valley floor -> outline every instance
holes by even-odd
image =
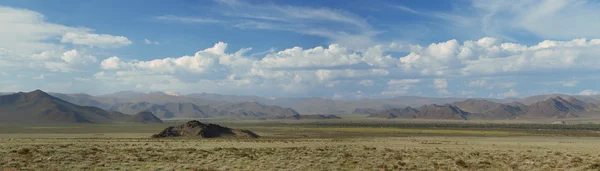
[[[475,129],[377,128],[349,127],[317,127],[297,125],[270,126],[238,125],[238,127],[251,128],[264,137],[256,139],[187,139],[183,138],[163,139],[152,139],[148,137],[167,125],[137,126],[67,126],[23,127],[10,131],[0,125],[0,168],[20,170],[383,170],[556,170],[600,170],[600,138],[587,133],[579,135],[555,133],[533,134],[531,130]],[[114,127],[130,128],[128,132],[118,132]]]

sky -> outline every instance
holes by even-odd
[[[270,97],[317,97],[347,100],[385,98],[404,96],[487,98],[513,98],[552,93],[595,95],[600,93],[600,19],[600,2],[589,0],[521,0],[490,1],[482,0],[407,0],[403,1],[321,0],[294,1],[280,0],[209,0],[203,1],[115,0],[93,1],[65,0],[50,1],[38,0],[0,0],[0,92],[30,91],[37,89],[53,92],[99,95],[128,90],[144,92],[213,93]]]

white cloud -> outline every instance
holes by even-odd
[[[600,14],[600,12],[596,9],[600,8],[600,4],[595,1],[583,0],[575,0],[571,1],[565,0],[526,1],[512,0],[492,2],[481,0],[474,0],[472,5],[476,10],[475,16],[472,12],[465,13],[465,17],[472,18],[481,21],[480,28],[489,35],[509,35],[515,32],[528,32],[540,37],[548,39],[570,39],[578,37],[600,37],[600,33],[596,31],[600,29],[600,24],[587,21],[594,21]]]
[[[221,6],[219,10],[224,17],[234,17],[241,21],[233,26],[242,29],[254,29],[281,30],[322,37],[331,39],[333,43],[343,44],[353,47],[361,47],[372,44],[372,37],[377,35],[379,32],[373,29],[367,21],[359,16],[340,9],[331,9],[322,7],[318,8],[314,8],[303,6],[280,5],[274,4],[259,4],[236,0],[217,0]]]
[[[435,79],[433,80],[434,84],[434,87],[437,89],[446,89],[448,87],[448,83],[446,79]]]
[[[585,90],[584,90],[580,92],[579,91],[579,95],[596,95],[600,94],[600,91],[588,89],[587,89]]]
[[[450,94],[447,89],[448,85],[448,81],[445,79],[434,79],[433,81],[434,87],[438,90],[438,94],[441,95],[448,95]]]
[[[41,73],[45,74],[49,71],[54,72],[68,72],[88,70],[96,68],[89,68],[90,64],[97,62],[97,58],[91,55],[94,48],[86,48],[82,50],[76,47],[73,49],[67,48],[72,44],[88,44],[96,47],[119,46],[124,41],[103,41],[110,39],[127,40],[127,38],[119,36],[114,36],[106,34],[95,34],[92,29],[81,27],[71,27],[46,21],[45,16],[37,12],[29,10],[2,6],[0,6],[0,25],[2,25],[2,31],[0,31],[0,59],[0,65],[5,69],[20,70],[17,72],[30,72],[26,75],[37,75]],[[60,43],[55,41],[57,39],[63,39]]]
[[[392,96],[405,95],[409,93],[408,90],[415,87],[415,84],[420,83],[421,79],[402,79],[398,80],[394,79],[392,79],[387,82],[387,86],[386,90],[382,91],[380,94],[384,96]]]
[[[593,57],[600,44],[600,40],[544,41],[532,46],[521,45],[513,43],[502,43],[499,39],[491,38],[482,39],[460,43],[455,40],[439,43],[434,43],[426,47],[412,45],[408,56],[397,58],[388,54],[394,50],[390,45],[378,45],[364,49],[354,49],[341,45],[333,44],[327,47],[304,48],[296,47],[275,51],[261,52],[262,56],[246,55],[252,48],[244,48],[234,52],[227,52],[228,44],[220,42],[211,47],[197,52],[194,55],[150,60],[124,60],[117,57],[110,57],[100,62],[100,67],[105,70],[105,74],[116,77],[118,81],[142,86],[160,88],[176,83],[178,87],[187,87],[201,81],[211,80],[215,84],[231,84],[231,86],[245,86],[276,87],[287,93],[306,93],[322,87],[338,87],[352,81],[354,86],[374,86],[373,78],[388,81],[388,86],[377,87],[379,95],[386,96],[406,94],[422,80],[409,78],[421,78],[436,75],[447,77],[460,77],[470,80],[467,85],[471,87],[484,87],[499,96],[497,90],[514,88],[517,84],[513,79],[497,79],[499,74],[506,78],[523,73],[545,73],[563,69],[567,72],[595,67]],[[444,78],[433,79],[433,87],[439,95],[446,96],[452,93],[448,91],[448,81]],[[150,76],[168,77],[169,83],[161,84],[138,80],[154,78]],[[576,86],[576,82],[564,82],[565,86]],[[457,93],[462,94],[469,91],[458,89]]]
[[[84,32],[68,32],[63,35],[61,39],[61,43],[70,43],[78,45],[87,45],[92,47],[109,48],[117,48],[132,44],[132,42],[125,37],[121,36],[114,36],[106,34],[95,34]]]
[[[31,79],[44,79],[44,74],[40,74],[39,76],[36,76]]]
[[[510,89],[509,91],[499,94],[498,97],[502,98],[506,98],[515,97],[519,95],[519,93],[513,89]]]
[[[121,64],[121,62],[119,58],[115,56],[108,58],[102,61],[101,64],[101,68],[109,70],[114,69],[119,69]]]
[[[471,87],[483,87],[487,85],[487,81],[483,79],[478,79],[480,80],[475,80],[468,83],[468,86]]]
[[[573,87],[578,86],[576,85],[580,82],[576,80],[573,81],[565,82],[562,84],[564,87]]]
[[[365,86],[372,86],[374,83],[374,81],[372,80],[361,80],[358,84]]]
[[[93,56],[89,55],[85,56],[80,55],[77,50],[72,50],[70,51],[64,52],[62,56],[60,58],[64,61],[69,64],[81,63],[82,64],[89,63],[87,62],[96,63],[97,61],[97,59]]]
[[[460,94],[464,96],[473,95],[477,94],[476,93],[475,91],[466,91],[462,90],[464,91],[460,91]]]
[[[144,39],[145,44],[154,44],[156,45],[161,44],[157,41],[153,41],[146,39]]]
[[[86,82],[87,81],[91,81],[92,79],[91,78],[77,77],[72,78],[77,81]]]
[[[400,58],[399,65],[407,72],[423,75],[439,75],[490,76],[501,74],[514,74],[522,72],[539,73],[549,72],[558,70],[589,69],[600,68],[600,62],[596,62],[595,56],[600,50],[600,39],[575,39],[571,41],[555,41],[547,40],[533,46],[529,46],[512,43],[501,43],[498,39],[490,38],[483,38],[476,41],[465,41],[461,46],[454,40],[449,41],[437,44],[432,44],[428,47],[424,47],[417,45],[411,47],[411,53],[404,57]]]

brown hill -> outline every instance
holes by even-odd
[[[131,121],[135,122],[148,124],[149,123],[162,123],[164,122],[152,113],[153,112],[148,111],[144,111],[139,113],[138,113],[132,116],[131,117]]]
[[[472,119],[476,119],[474,118],[483,119],[516,119],[518,115],[523,115],[525,112],[526,107],[522,107],[509,105],[505,105],[503,104],[498,107],[482,113],[472,113],[473,116],[469,118]]]
[[[192,120],[178,126],[172,126],[165,129],[159,133],[152,136],[153,138],[172,137],[193,137],[210,138],[227,137],[250,138],[256,138],[260,136],[250,131],[246,130],[241,130],[233,129],[214,124],[207,123],[203,123],[196,120]]]
[[[315,119],[319,120],[324,119],[341,119],[341,117],[334,115],[325,115],[317,114],[315,115],[297,115],[300,117],[297,119]]]
[[[150,111],[156,115],[161,118],[173,118],[177,117],[184,118],[208,118],[214,115],[223,115],[227,113],[223,111],[219,111],[207,105],[197,105],[190,103],[169,103],[161,105],[144,102],[140,102],[138,103],[123,103],[112,106],[111,110],[115,111],[119,111],[125,113],[137,113],[143,111]]]
[[[96,107],[80,106],[73,104],[52,96],[40,90],[36,90],[31,92],[25,93],[21,92],[9,95],[0,96],[0,122],[5,123],[32,124],[61,123],[109,123],[132,122],[140,123],[152,121],[142,120],[146,118],[137,119],[133,119],[132,116],[116,112],[108,112]]]
[[[427,105],[421,106],[418,110],[418,114],[413,118],[428,119],[466,119],[469,115],[469,113],[464,111],[453,105],[438,105],[434,104],[432,105]]]
[[[487,100],[479,99],[470,99],[462,101],[456,102],[452,104],[458,107],[462,110],[471,113],[483,113],[497,108],[501,106],[503,104],[499,103],[493,102]]]
[[[265,105],[255,102],[242,102],[240,103],[226,104],[218,107],[217,109],[219,110],[232,112],[232,116],[245,117],[260,117],[283,118],[294,117],[300,114],[294,110],[290,108],[284,108],[277,106],[271,106]]]
[[[570,102],[558,96],[553,98],[552,98],[532,104],[527,107],[527,116],[531,117],[552,118],[556,118],[567,117],[567,113],[576,113],[580,112],[585,111],[585,107]],[[570,100],[574,102],[574,100]]]
[[[358,108],[356,109],[351,113],[355,114],[368,115],[376,113],[380,112],[378,111],[380,110],[369,108]]]
[[[419,111],[413,108],[409,107],[404,107],[406,108],[396,108],[384,110],[376,113],[371,114],[367,117],[388,118],[386,119],[399,118],[416,118],[419,112]]]

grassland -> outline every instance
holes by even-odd
[[[177,120],[163,125],[0,125],[0,168],[20,170],[600,170],[600,127],[593,124],[571,125],[526,124],[518,123],[503,124],[499,123],[402,122],[348,121],[274,121],[270,122],[240,121],[217,121],[213,122],[236,128],[250,129],[261,135],[259,139],[196,139],[184,138],[154,139],[148,138],[151,134],[156,133],[168,125],[176,124]]]

